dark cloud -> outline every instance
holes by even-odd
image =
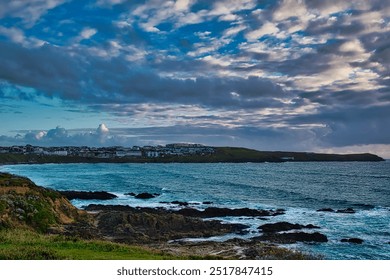
[[[82,4],[76,1],[35,1],[25,5],[20,1],[0,2],[0,99],[7,101],[27,100],[32,103],[39,98],[57,99],[67,105],[69,113],[85,114],[103,112],[119,122],[148,126],[144,129],[93,129],[91,133],[58,127],[52,130],[27,132],[17,137],[2,136],[1,141],[52,144],[81,144],[98,145],[140,143],[188,141],[210,144],[243,145],[264,149],[309,149],[319,147],[377,144],[388,144],[389,88],[390,58],[388,1],[339,1],[335,0],[277,1],[195,1],[181,6],[169,1],[124,1],[98,0]],[[0,105],[3,114],[15,111]]]

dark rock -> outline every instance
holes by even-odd
[[[299,242],[327,242],[328,240],[326,236],[318,232],[311,233],[301,232],[295,232],[291,233],[283,233],[279,234],[275,233],[265,234],[259,237],[256,237],[255,240],[268,241],[278,243],[289,244]]]
[[[89,192],[83,191],[58,191],[69,200],[75,199],[92,200],[108,200],[112,199],[117,198],[117,196],[113,194],[103,191],[87,191]]]
[[[247,216],[251,217],[266,216],[272,216],[281,215],[285,213],[281,211],[265,210],[260,210],[245,208],[234,209],[226,208],[209,207],[202,211],[192,208],[179,209],[176,213],[186,216],[198,217],[207,218],[216,217],[239,216]]]
[[[276,232],[293,230],[297,230],[307,228],[309,229],[320,228],[311,224],[307,225],[294,224],[286,222],[280,222],[276,223],[270,224],[265,224],[257,228],[260,229],[265,233]]]
[[[202,203],[205,205],[209,205],[214,203],[210,201],[206,201]]]
[[[156,196],[156,195],[148,193],[141,193],[136,195],[135,194],[135,198],[140,199],[148,199],[155,198]]]
[[[347,238],[349,239],[345,238],[347,239],[341,239],[341,242],[347,242],[357,244],[361,244],[365,241],[359,238]]]
[[[187,202],[177,201],[173,201],[170,203],[175,204],[181,206],[187,206],[190,204]]]
[[[351,208],[350,208],[345,208],[347,209],[342,209],[335,211],[338,213],[342,213],[353,214],[357,212],[353,209]]]
[[[207,237],[231,233],[243,234],[246,233],[247,226],[239,224],[225,224],[218,221],[204,221],[199,218],[187,217],[173,213],[168,210],[160,209],[123,207],[106,207],[107,210],[102,211],[96,214],[97,226],[103,236],[110,236],[113,240],[128,243],[138,243],[154,241],[166,241],[168,240],[194,237]],[[88,208],[92,208],[91,204]]]
[[[335,212],[335,210],[331,208],[320,208],[322,209],[318,209],[317,212]]]

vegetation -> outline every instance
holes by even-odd
[[[63,260],[67,259],[82,260],[141,260],[152,259],[156,260],[173,259],[179,259],[177,257],[148,249],[140,247],[114,243],[106,241],[92,240],[84,240],[77,238],[58,235],[49,235],[37,233],[30,230],[12,229],[0,230],[0,259],[23,260],[21,259],[39,260],[58,259]]]

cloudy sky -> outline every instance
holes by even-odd
[[[0,145],[28,144],[39,145],[89,145],[94,146],[164,144],[174,142],[192,142],[218,146],[241,146],[263,150],[282,150],[332,152],[373,152],[390,159],[390,2],[381,0],[338,1],[334,0],[181,0],[173,1],[153,0],[147,1],[113,0],[78,1],[74,0],[0,0]]]

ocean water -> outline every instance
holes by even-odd
[[[290,248],[300,250],[321,256],[326,259],[390,259],[390,161],[384,162],[327,162],[248,163],[182,164],[178,163],[166,164],[60,164],[0,166],[0,171],[26,176],[39,185],[59,190],[106,191],[119,195],[117,199],[106,201],[91,201],[75,200],[71,202],[79,208],[91,203],[114,204],[148,207],[179,207],[172,204],[166,204],[161,202],[184,201],[192,203],[191,207],[202,208],[209,207],[202,202],[209,201],[216,207],[267,209],[285,208],[287,214],[270,218],[266,221],[255,218],[236,217],[223,219],[227,222],[237,222],[251,226],[251,232],[243,238],[259,235],[257,228],[260,224],[282,221],[304,224],[311,223],[321,227],[318,231],[328,236],[329,242],[322,244],[311,244],[299,243],[285,246]],[[161,194],[157,198],[146,200],[140,200],[124,194],[129,192],[139,193],[144,192]],[[330,213],[315,211],[321,208],[343,209],[352,208],[356,210],[355,214]],[[359,237],[365,242],[361,245],[339,242],[342,238]]]

